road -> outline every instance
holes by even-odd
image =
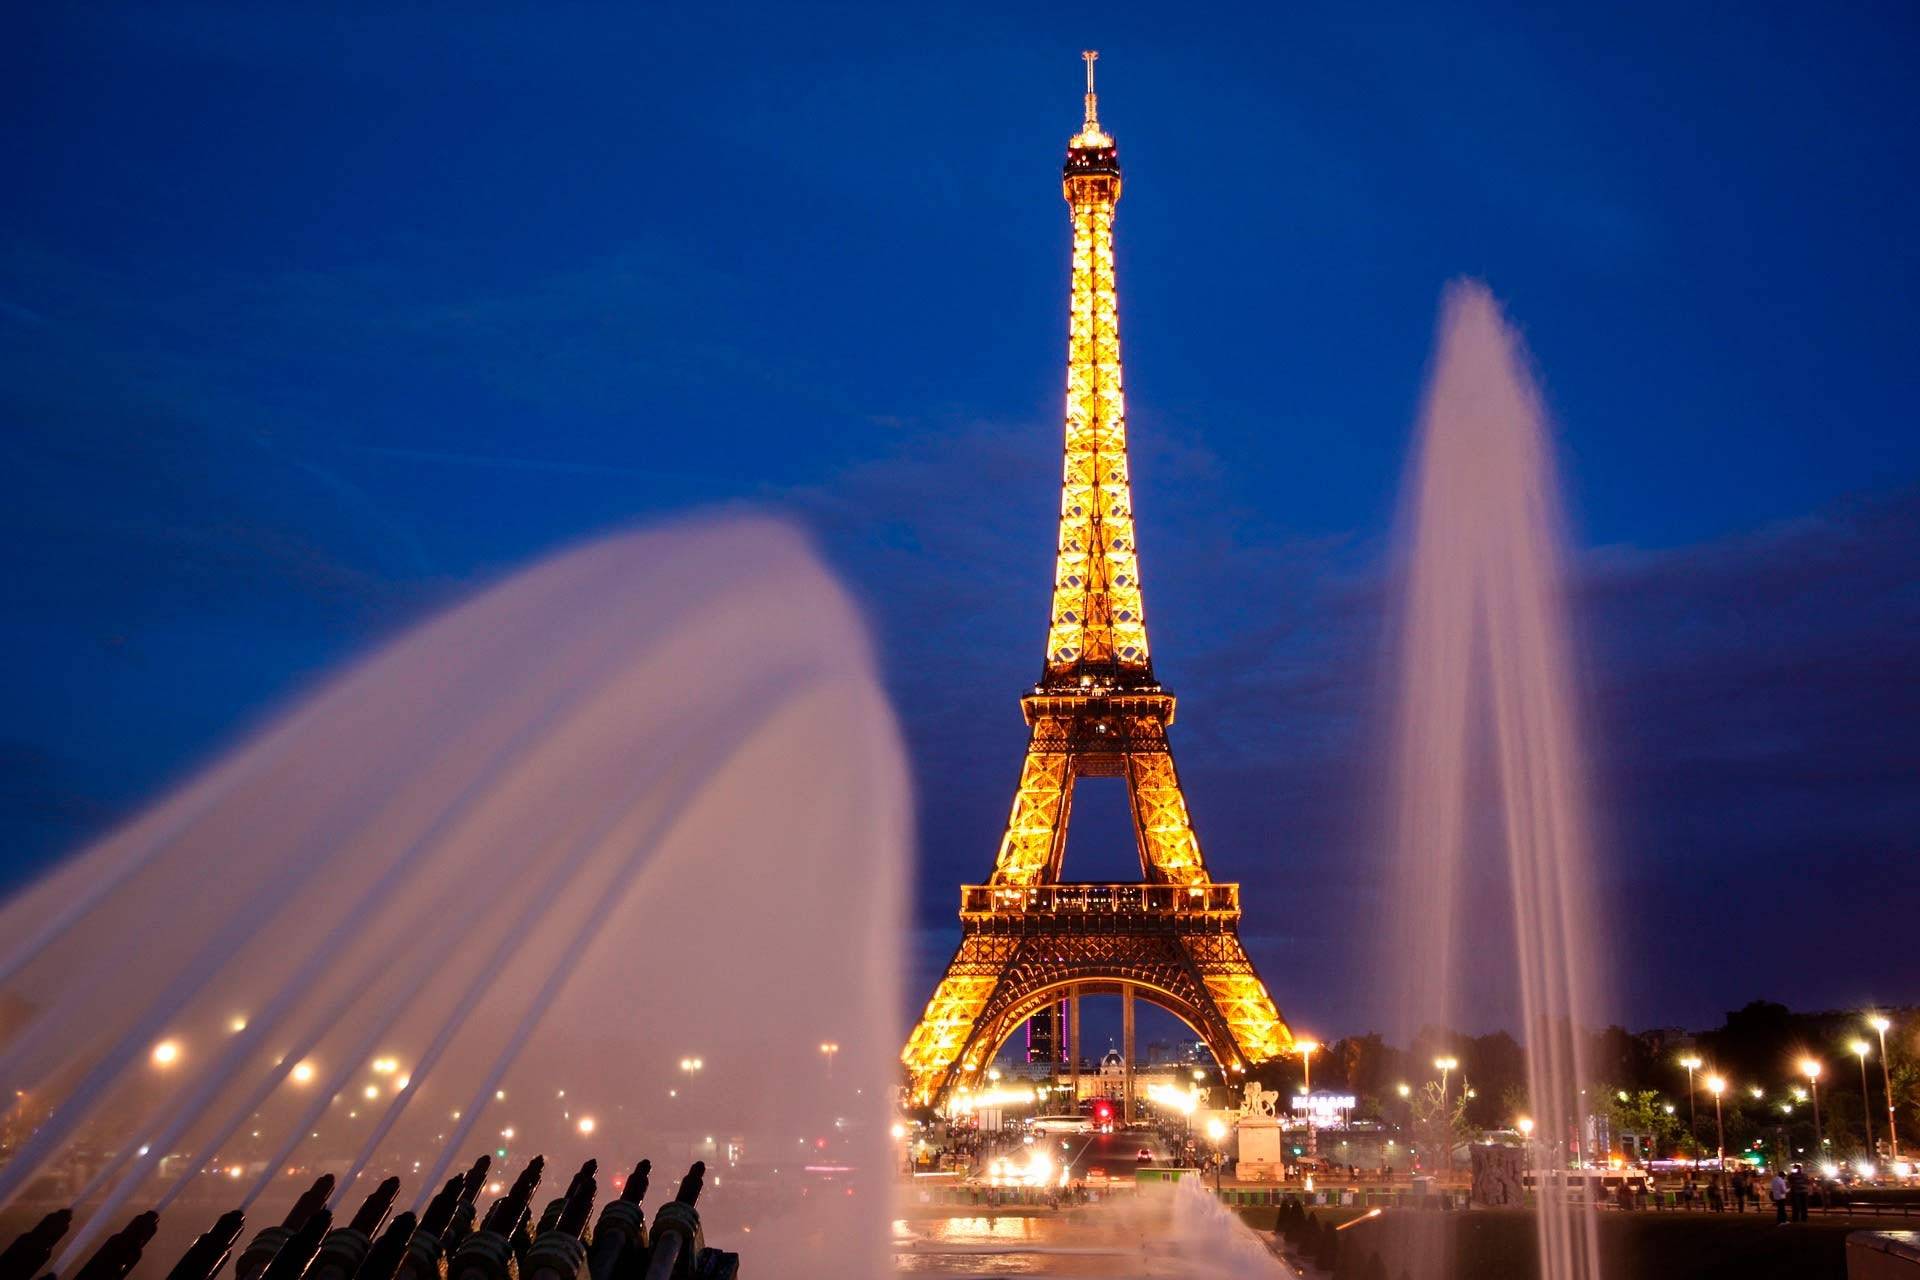
[[[1115,1133],[1069,1134],[1046,1139],[1053,1144],[1057,1159],[1064,1163],[1070,1161],[1070,1182],[1085,1182],[1090,1170],[1096,1167],[1103,1169],[1109,1179],[1131,1181],[1135,1169],[1148,1163],[1137,1159],[1137,1153],[1144,1148],[1153,1153],[1153,1164],[1165,1167],[1171,1161],[1172,1150],[1155,1131],[1142,1129]]]

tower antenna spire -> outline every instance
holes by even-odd
[[[1090,134],[1100,133],[1097,115],[1097,96],[1095,90],[1095,64],[1099,56],[1098,50],[1086,50],[1081,54],[1086,65],[1086,82],[1084,132]]]

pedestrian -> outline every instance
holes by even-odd
[[[1723,1190],[1723,1174],[1716,1172],[1710,1179],[1707,1186],[1707,1198],[1710,1209],[1714,1212],[1723,1212],[1725,1207],[1725,1194]]]
[[[1681,1194],[1681,1199],[1683,1207],[1690,1210],[1694,1207],[1698,1191],[1694,1172],[1690,1169],[1686,1175]]]
[[[1790,1189],[1788,1181],[1783,1172],[1777,1169],[1768,1185],[1769,1196],[1776,1210],[1776,1225],[1785,1225],[1788,1220],[1788,1209]]]
[[[1736,1212],[1744,1213],[1748,1196],[1751,1191],[1751,1174],[1746,1168],[1735,1170],[1731,1183]]]
[[[1808,1177],[1800,1163],[1794,1163],[1787,1176],[1788,1194],[1791,1205],[1791,1217],[1794,1222],[1808,1222],[1808,1207],[1809,1185]]]

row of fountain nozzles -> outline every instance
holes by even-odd
[[[604,1206],[590,1234],[587,1225],[596,1195],[597,1161],[589,1160],[575,1173],[564,1194],[549,1201],[536,1221],[531,1208],[546,1162],[537,1155],[476,1224],[477,1200],[491,1160],[484,1155],[465,1173],[452,1177],[418,1217],[409,1211],[388,1219],[401,1186],[398,1177],[388,1178],[366,1198],[347,1225],[336,1228],[326,1202],[334,1191],[334,1175],[323,1175],[298,1199],[281,1224],[259,1231],[235,1261],[233,1280],[736,1280],[739,1255],[706,1247],[696,1206],[706,1174],[703,1161],[692,1165],[671,1201],[659,1207],[650,1231],[641,1207],[652,1163],[640,1160],[617,1197]],[[0,1280],[55,1280],[44,1268],[75,1216],[70,1208],[48,1214],[0,1253]],[[104,1242],[68,1280],[125,1280],[157,1230],[158,1214],[148,1210]],[[243,1231],[244,1214],[236,1209],[223,1215],[178,1259],[166,1280],[214,1280]]]

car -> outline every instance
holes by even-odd
[[[1150,1163],[1155,1159],[1154,1154],[1149,1148],[1143,1147],[1136,1152],[1136,1161],[1139,1163]]]

